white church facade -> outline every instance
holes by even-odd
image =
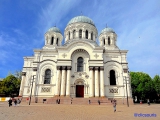
[[[22,72],[22,79],[20,89],[19,96],[26,97],[31,95],[35,97],[42,98],[49,98],[59,96],[75,98],[76,97],[87,98],[94,97],[121,98],[132,97],[131,92],[131,86],[129,77],[127,57],[127,50],[120,50],[116,44],[117,40],[117,36],[114,30],[107,27],[102,30],[99,34],[95,25],[93,21],[89,18],[85,16],[78,16],[71,19],[68,23],[65,29],[63,37],[61,32],[57,27],[53,27],[48,30],[45,34],[45,46],[41,49],[34,49],[34,55],[29,57],[24,57],[24,64]],[[65,43],[62,46],[62,40],[65,39]],[[99,41],[99,44],[95,41]]]

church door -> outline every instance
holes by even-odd
[[[76,97],[84,97],[84,85],[76,85]]]

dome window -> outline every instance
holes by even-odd
[[[70,41],[70,31],[68,34],[68,38]]]
[[[103,43],[105,46],[105,39],[103,39]]]
[[[73,39],[75,39],[76,35],[76,31],[74,29],[73,34]]]
[[[110,37],[108,37],[108,45],[110,45]]]
[[[88,39],[88,31],[87,29],[85,33],[86,39]]]
[[[58,37],[56,43],[57,45],[58,47]]]
[[[54,37],[52,37],[51,40],[51,45],[53,45],[54,41]]]
[[[82,30],[79,30],[79,38],[82,38]]]

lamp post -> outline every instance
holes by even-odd
[[[31,80],[31,91],[30,95],[29,104],[30,106],[31,101],[32,91],[34,79],[35,74],[34,76],[33,74],[33,78]]]
[[[126,89],[127,101],[127,106],[129,107],[128,94],[127,83],[128,79],[127,81],[126,76],[124,76],[125,81],[126,85]]]

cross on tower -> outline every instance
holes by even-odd
[[[99,56],[98,54],[97,56],[97,53],[93,56],[97,59]]]
[[[62,58],[64,58],[68,55],[64,53],[62,56],[64,57]]]

